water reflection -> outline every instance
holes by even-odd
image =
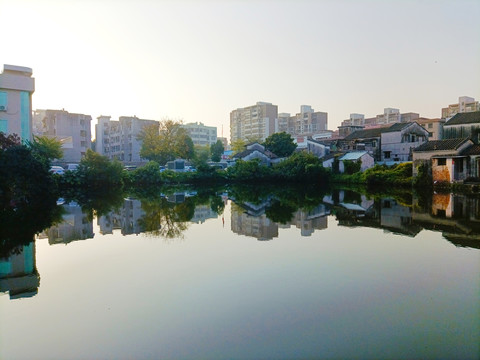
[[[456,246],[480,248],[480,199],[456,194],[433,194],[429,196],[413,194],[398,196],[378,196],[347,190],[334,190],[327,193],[319,190],[312,191],[286,188],[269,190],[259,187],[237,187],[228,189],[166,190],[143,197],[123,196],[119,201],[118,196],[100,199],[91,199],[82,203],[81,199],[67,200],[60,207],[50,202],[34,209],[4,209],[0,217],[0,292],[9,293],[11,298],[34,295],[37,291],[40,279],[36,269],[34,236],[48,239],[48,244],[67,244],[73,241],[93,239],[95,235],[93,223],[95,215],[100,235],[111,234],[117,230],[123,235],[135,234],[166,239],[182,238],[184,233],[192,223],[201,224],[221,216],[223,220],[225,206],[231,202],[230,226],[231,232],[264,241],[277,238],[280,231],[291,228],[298,229],[301,236],[309,236],[328,228],[328,221],[334,219],[339,226],[377,228],[392,233],[415,237],[424,229],[443,233],[443,237]]]

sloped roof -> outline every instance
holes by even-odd
[[[459,113],[458,113],[447,121],[444,125],[444,126],[466,124],[479,123],[480,126],[480,111],[475,111],[477,112]]]
[[[480,146],[479,144],[475,144],[473,145],[462,152],[462,155],[480,155]]]
[[[384,127],[380,127],[378,128],[367,129],[361,130],[357,130],[345,137],[344,140],[350,140],[366,138],[371,138],[380,137],[382,132],[386,129]]]
[[[351,152],[347,153],[340,158],[339,159],[340,161],[349,160],[357,160],[366,154],[368,154],[368,152],[366,151],[358,151],[354,152]]]
[[[393,132],[400,131],[409,126],[413,124],[413,122],[407,122],[403,123],[395,123],[390,126],[383,131],[381,132]]]
[[[257,152],[271,159],[275,159],[279,157],[278,156],[271,152],[267,150],[263,151],[261,151],[257,149],[248,149],[234,155],[233,158],[243,158],[253,153],[253,152]]]
[[[419,146],[412,151],[417,152],[421,152],[423,151],[428,152],[435,151],[456,150],[467,141],[470,139],[466,138],[456,138],[454,139],[450,139],[438,140],[428,141]]]

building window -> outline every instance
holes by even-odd
[[[390,159],[391,155],[391,151],[385,151],[384,154],[384,158],[386,159]]]
[[[0,91],[0,111],[6,111],[7,109],[7,101],[8,97],[7,96],[7,92]]]
[[[455,161],[456,170],[459,172],[463,172],[464,170],[463,159],[457,159],[459,160]]]
[[[428,126],[429,129],[433,128],[433,124],[431,123],[429,123]]]
[[[445,166],[446,164],[446,158],[438,158],[437,161],[437,165],[440,166]]]
[[[2,133],[7,134],[8,130],[8,121],[6,120],[0,120],[0,132],[4,132]]]

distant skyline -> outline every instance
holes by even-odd
[[[109,115],[113,118],[135,115],[144,119],[161,120],[167,118],[216,126],[220,136],[229,137],[229,115],[232,110],[264,101],[278,105],[279,112],[298,113],[301,105],[311,105],[314,110],[328,113],[328,128],[334,130],[352,113],[361,113],[370,118],[390,107],[432,118],[441,116],[441,108],[457,102],[460,96],[480,98],[480,0],[420,0],[382,1],[378,0],[270,1],[234,1],[74,0],[0,0],[1,26],[3,30],[0,65],[7,64],[32,67],[36,85],[32,109],[58,109],[91,115],[94,120],[101,115]]]

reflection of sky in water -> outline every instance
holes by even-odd
[[[480,291],[479,267],[480,255],[477,249],[457,248],[442,238],[441,233],[423,230],[414,237],[391,234],[380,229],[356,227],[339,227],[334,217],[329,215],[327,228],[302,238],[299,228],[279,228],[277,238],[267,242],[232,233],[230,206],[226,206],[223,225],[221,217],[189,225],[182,240],[170,241],[143,235],[99,234],[98,226],[94,225],[95,238],[62,245],[49,246],[46,239],[37,240],[36,264],[41,277],[38,294],[30,299],[12,300],[0,295],[0,359],[134,358],[138,359],[165,358],[219,359],[232,358],[412,358],[465,358],[477,356],[480,327],[478,295]]]

